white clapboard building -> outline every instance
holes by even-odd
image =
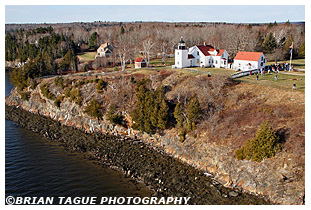
[[[246,71],[253,70],[257,69],[262,70],[265,68],[266,64],[266,59],[263,52],[251,52],[239,51],[236,56],[235,55],[233,69],[237,71]]]
[[[175,51],[175,65],[173,65],[173,68],[199,67],[212,67],[221,68],[219,67],[227,68],[228,66],[228,59],[229,55],[225,49],[215,49],[213,46],[209,45],[196,45],[190,48],[187,48],[185,43],[183,39],[182,40],[182,36],[178,44],[178,48]]]

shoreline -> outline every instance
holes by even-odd
[[[168,155],[161,151],[157,151],[152,148],[141,141],[122,136],[116,136],[99,133],[88,133],[76,128],[64,125],[47,117],[31,113],[23,109],[5,105],[5,111],[6,119],[11,120],[19,125],[42,135],[52,140],[60,141],[68,149],[82,153],[86,157],[100,165],[109,167],[124,173],[125,175],[143,183],[147,188],[152,190],[157,197],[181,196],[186,196],[191,197],[189,204],[270,204],[261,197],[245,193],[232,188],[226,188],[211,178],[204,175],[203,172]]]

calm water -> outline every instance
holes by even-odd
[[[5,119],[5,192],[6,196],[49,196],[51,197],[64,196],[72,197],[77,196],[93,196],[97,197],[108,196],[149,196],[152,194],[142,184],[134,184],[133,180],[125,178],[123,174],[94,164],[90,161],[83,158],[79,154],[68,151],[57,142],[53,142],[37,134],[21,128],[11,121]],[[5,95],[8,95],[13,86],[10,83],[8,73],[5,79],[6,84]]]

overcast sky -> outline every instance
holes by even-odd
[[[90,6],[83,5],[77,6],[61,5],[5,5],[5,23],[53,23],[76,22],[110,21],[156,21],[179,22],[185,21],[188,22],[224,22],[245,23],[280,22],[284,22],[288,20],[292,21],[305,21],[305,5],[258,5],[241,6],[235,5],[231,6],[227,5],[184,5],[180,6],[172,5],[146,5],[142,6],[132,5],[102,5],[98,6],[94,5]]]

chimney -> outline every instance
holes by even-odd
[[[204,42],[204,47],[206,44],[206,42]]]

